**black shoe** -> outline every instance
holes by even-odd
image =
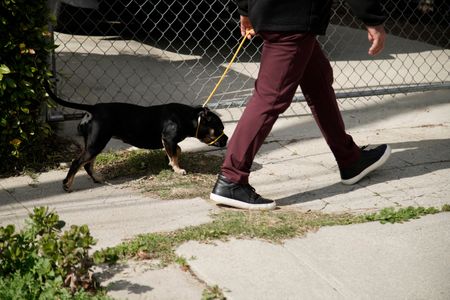
[[[219,204],[222,204],[237,208],[253,210],[270,210],[275,209],[276,205],[274,201],[263,198],[258,194],[256,193],[254,188],[248,184],[239,184],[231,182],[223,175],[219,174],[218,178],[211,194],[209,198]]]
[[[352,165],[348,167],[344,168],[340,168],[341,181],[343,184],[350,185],[354,184],[360,180],[365,176],[385,163],[389,157],[391,152],[391,149],[389,145],[384,144],[371,149],[367,146],[361,147],[361,155],[359,160]]]

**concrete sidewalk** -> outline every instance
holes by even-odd
[[[195,276],[174,266],[163,269],[154,269],[152,262],[132,261],[104,270],[101,275],[103,285],[108,285],[109,295],[121,299],[200,299],[205,285],[218,285],[229,299],[450,299],[450,213],[440,213],[402,224],[386,225],[375,223],[324,228],[303,238],[292,239],[280,245],[257,240],[233,240],[209,245],[190,242],[183,245],[176,252],[188,260]],[[297,103],[278,121],[255,161],[251,182],[260,194],[276,200],[280,209],[359,213],[376,211],[384,207],[429,206],[441,207],[450,202],[450,92],[444,90],[403,96],[376,98],[354,102],[350,100],[341,105],[348,131],[359,145],[389,143],[393,149],[392,157],[383,167],[354,186],[345,186],[339,183],[339,175],[334,160],[304,103]],[[60,188],[67,169],[40,174],[35,180],[26,176],[0,179],[0,226],[12,223],[19,225],[34,206],[46,205],[56,210],[68,224],[87,224],[98,241],[97,248],[115,245],[140,233],[166,231],[209,222],[211,213],[220,209],[208,200],[200,199],[166,200],[150,199],[123,185],[96,185],[89,180],[84,172],[78,172],[74,193],[67,194]],[[231,136],[241,109],[221,110],[222,117],[226,122],[225,133]],[[188,139],[181,144],[183,151],[202,151],[209,149],[194,139]],[[108,147],[126,147],[119,142],[113,141]],[[66,134],[73,134],[73,128],[69,126],[64,130]]]

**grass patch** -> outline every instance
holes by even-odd
[[[163,150],[135,150],[133,151],[103,152],[97,156],[95,163],[95,169],[104,179],[119,182],[125,182],[151,196],[166,199],[175,199],[201,197],[207,199],[216,180],[223,160],[221,156],[186,152],[181,155],[180,166],[187,171],[187,175],[176,174],[168,164],[168,158]],[[81,153],[81,147],[72,140],[56,136],[39,146],[39,150],[35,151],[36,155],[23,160],[23,165],[13,167],[7,164],[0,164],[0,178],[21,175],[27,175],[33,178],[38,173],[61,168],[61,163],[69,163]]]
[[[186,268],[186,260],[178,257],[175,253],[175,249],[180,245],[188,241],[211,242],[217,240],[226,240],[230,238],[256,238],[278,243],[291,238],[304,236],[308,232],[315,231],[324,226],[343,225],[354,224],[377,221],[394,223],[407,221],[425,215],[448,210],[448,205],[444,205],[441,209],[435,208],[411,207],[398,209],[386,208],[377,213],[360,215],[344,214],[328,214],[317,212],[304,212],[284,210],[278,210],[266,212],[259,212],[226,210],[214,215],[212,222],[196,226],[192,226],[171,232],[153,233],[140,235],[133,239],[118,245],[118,246],[97,251],[94,255],[99,262],[108,262],[112,263],[120,259],[145,257],[159,260],[161,267],[173,263],[182,262],[182,267]]]
[[[127,181],[132,186],[148,194],[164,199],[174,199],[200,197],[207,198],[216,180],[223,158],[217,156],[186,152],[181,155],[180,166],[187,171],[187,175],[181,175],[174,173],[172,169],[168,164],[168,160],[163,150],[137,150],[133,151],[109,152],[101,153],[96,160],[96,170],[102,175],[105,180],[110,180]]]

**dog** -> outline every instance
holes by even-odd
[[[185,175],[186,171],[179,166],[179,161],[181,150],[178,144],[187,137],[194,137],[206,144],[218,147],[225,147],[228,139],[224,132],[224,125],[220,118],[206,107],[198,106],[191,106],[179,103],[173,103],[150,106],[142,106],[124,103],[100,103],[92,105],[69,102],[58,97],[54,94],[48,82],[45,82],[45,89],[50,98],[60,105],[79,110],[83,110],[87,112],[78,126],[78,131],[84,138],[84,149],[78,158],[73,161],[66,177],[63,181],[63,189],[70,193],[75,175],[82,166],[95,183],[101,183],[100,179],[95,176],[93,167],[96,156],[102,151],[112,137],[117,138],[128,144],[139,148],[150,149],[165,149],[170,165],[175,173]]]

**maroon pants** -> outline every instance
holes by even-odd
[[[336,100],[334,89],[332,88],[333,76],[331,65],[321,49],[315,35],[296,33],[262,32],[260,34],[264,41],[258,77],[256,81],[253,95],[246,107],[229,142],[224,162],[221,170],[223,175],[233,182],[244,184],[248,182],[250,171],[254,158],[273,126],[279,115],[289,107],[299,84],[314,117],[339,166],[345,166],[359,159],[359,149],[350,135],[346,134],[344,124]]]

